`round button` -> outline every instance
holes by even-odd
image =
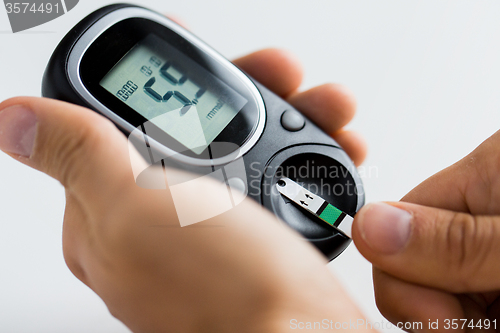
[[[287,110],[285,111],[284,111],[281,117],[281,123],[283,127],[289,131],[295,132],[301,130],[305,125],[305,120],[304,118],[298,111],[294,110]]]

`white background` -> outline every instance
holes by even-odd
[[[377,0],[316,0],[302,1],[254,0],[245,2],[232,0],[209,1],[195,0],[171,1],[142,1],[142,5],[184,18],[193,32],[230,59],[257,49],[272,46],[288,49],[302,60],[306,73],[303,89],[327,82],[342,82],[354,91],[358,99],[358,114],[350,127],[364,134],[371,148],[365,166],[379,171],[364,179],[368,201],[397,200],[424,179],[467,154],[500,127],[500,2],[493,0]],[[100,299],[72,276],[65,266],[61,251],[61,228],[64,205],[63,189],[57,182],[0,154],[0,332],[127,332],[126,328],[110,316]],[[42,74],[53,49],[68,30],[88,13],[107,3],[95,0],[82,0],[73,10],[56,20],[23,33],[11,34],[5,10],[0,7],[0,100],[19,95],[39,95]],[[373,296],[370,266],[352,246],[329,266],[338,276],[370,320],[380,322],[382,318],[376,309]]]

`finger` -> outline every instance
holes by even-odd
[[[402,329],[415,332],[428,331],[444,331],[445,319],[465,318],[460,302],[455,296],[445,292],[406,282],[396,278],[374,267],[373,274],[374,288],[376,303],[381,313],[390,321],[395,325]],[[429,323],[438,321],[440,330],[433,329],[429,329]]]
[[[294,94],[287,99],[289,103],[317,124],[327,133],[332,135],[351,121],[354,116],[356,108],[356,102],[354,96],[347,89],[340,85],[334,84],[325,84],[320,86],[315,87],[304,92]]]
[[[460,332],[469,331],[467,325],[471,319],[475,323],[484,323],[487,318],[485,302],[478,297],[471,297],[465,294],[455,295],[438,290],[410,283],[396,278],[380,270],[374,268],[373,272],[374,288],[377,306],[382,314],[393,323],[406,331],[421,332],[447,332],[451,330]]]
[[[123,188],[134,183],[128,152],[127,140],[109,120],[85,108],[64,102],[43,98],[22,97],[7,100],[0,104],[0,149],[25,164],[43,172],[58,180],[85,203],[92,203],[96,207],[106,208],[110,198],[118,196]]]
[[[259,82],[278,95],[284,97],[295,91],[301,85],[303,74],[302,67],[297,58],[287,51],[271,48],[258,51],[237,59],[232,62],[239,67]]]
[[[500,267],[497,262],[500,255],[500,217],[490,216],[476,216],[406,203],[378,203],[365,206],[357,213],[353,226],[353,238],[359,251],[378,268],[394,276],[407,281],[458,293],[487,291],[500,288]]]
[[[496,204],[500,201],[500,190],[494,190],[500,188],[500,166],[500,149],[500,131],[498,131],[467,156],[458,162],[426,180],[406,195],[401,201],[416,203],[422,205],[475,214],[500,214],[500,205]]]
[[[487,311],[487,307],[482,297],[478,294],[461,294],[456,296],[460,303],[462,307],[464,313],[463,317],[456,318],[458,323],[465,332],[475,333],[478,332],[496,332],[496,331],[491,324],[488,329],[486,324],[486,320],[492,321],[488,316]],[[472,325],[472,328],[470,324],[475,322],[477,326]],[[483,323],[486,325],[482,325],[477,325],[479,323]],[[466,318],[465,322],[462,318]]]
[[[469,177],[470,170],[464,169],[460,161],[430,177],[416,187],[401,199],[401,201],[419,204],[430,207],[441,208],[459,212],[469,212],[467,201],[465,195],[467,185]]]
[[[367,154],[367,145],[365,141],[362,136],[355,132],[346,130],[340,130],[333,135],[333,137],[339,145],[340,145],[353,161],[356,166],[361,165],[365,159]]]

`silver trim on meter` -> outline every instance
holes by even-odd
[[[218,62],[225,66],[249,87],[253,96],[257,102],[259,117],[258,123],[249,137],[240,148],[237,156],[233,153],[223,157],[209,160],[190,157],[181,154],[165,146],[148,136],[150,146],[158,150],[167,157],[189,164],[199,166],[209,166],[226,164],[242,156],[256,144],[264,130],[266,115],[265,106],[261,94],[253,82],[230,62],[206,44],[190,33],[165,17],[149,10],[141,8],[122,8],[107,14],[92,25],[79,39],[71,50],[69,55],[66,69],[70,83],[77,92],[81,95],[83,99],[102,114],[110,119],[125,130],[133,135],[137,134],[136,128],[98,101],[87,89],[81,79],[79,70],[83,56],[89,47],[102,33],[115,24],[126,19],[133,18],[144,18],[166,26],[207,53]],[[231,66],[227,66],[228,62]]]

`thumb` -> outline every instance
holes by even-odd
[[[60,181],[67,189],[72,191],[75,195],[83,197],[84,201],[90,200],[99,203],[103,197],[118,193],[125,185],[135,183],[131,171],[127,140],[111,122],[94,112],[82,107],[67,103],[44,98],[18,97],[0,103],[0,149],[21,162],[45,173]]]
[[[398,278],[414,283],[441,289],[456,293],[485,291],[500,287],[500,216],[479,216],[399,202],[400,203],[376,203],[365,206],[356,216],[353,226],[353,239],[360,252],[376,267]]]

